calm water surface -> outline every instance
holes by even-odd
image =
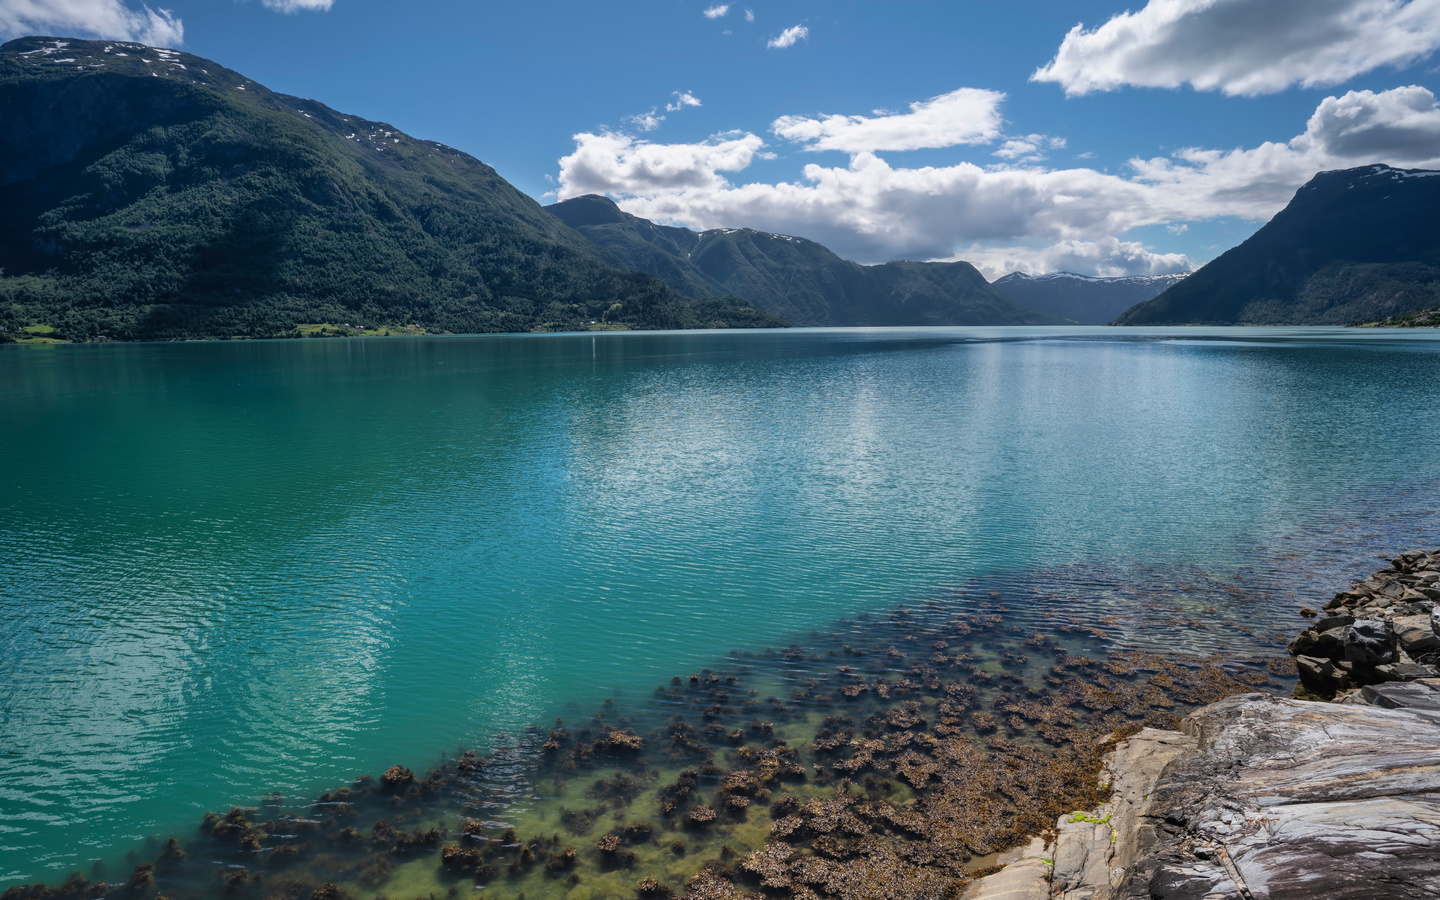
[[[398,762],[418,768],[461,743],[484,748],[505,732],[694,670],[734,648],[774,645],[848,615],[943,597],[965,585],[1005,584],[1025,591],[1016,619],[1078,604],[1114,615],[1130,644],[1195,651],[1275,647],[1299,605],[1374,567],[1372,554],[1436,542],[1440,452],[1432,417],[1440,402],[1440,341],[1430,334],[1316,329],[1117,330],[1028,328],[628,334],[0,348],[0,887],[108,862],[113,878],[145,838],[192,830],[202,811],[251,802],[272,790],[303,797]],[[1189,622],[1161,629],[1143,623],[1147,581],[1166,571],[1186,582]]]

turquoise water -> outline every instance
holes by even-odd
[[[839,618],[989,583],[1022,586],[1032,601],[1011,611],[1018,622],[1056,605],[1108,611],[1131,644],[1198,651],[1275,646],[1300,602],[1326,598],[1342,578],[1370,570],[1373,553],[1436,542],[1440,448],[1430,424],[1440,399],[1440,341],[1430,334],[1318,329],[1115,330],[1027,328],[576,335],[0,348],[0,887],[108,862],[112,876],[145,839],[193,829],[201,814],[277,792],[305,797],[398,762],[418,769],[456,745],[490,747],[506,732],[649,689],[735,649],[778,645]],[[1158,572],[1185,572],[1189,622],[1159,630],[1145,620],[1147,582]]]

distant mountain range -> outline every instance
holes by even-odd
[[[625,212],[608,198],[590,194],[545,207],[549,212],[608,252],[614,261],[654,275],[684,297],[732,296],[797,325],[832,326],[959,325],[1019,325],[1056,323],[1061,319],[1022,306],[989,284],[973,266],[964,262],[929,263],[897,262],[868,266],[842,259],[819,243],[801,238],[744,229],[719,229],[700,232],[657,224]]]
[[[1045,314],[1083,324],[1108,324],[1134,305],[1151,299],[1184,279],[1186,274],[1116,277],[1094,277],[1065,272],[1037,275],[1015,272],[996,280],[993,285],[1017,303]]]
[[[1291,203],[1251,237],[1153,299],[1126,312],[1118,321],[1126,325],[1246,324],[1341,325],[1381,320],[1440,305],[1440,172],[1395,169],[1383,164],[1320,173],[1298,190]]]
[[[208,59],[124,42],[21,38],[0,46],[0,332],[42,322],[68,338],[166,339],[284,334],[301,322],[372,326],[410,324],[456,332],[587,328],[591,322],[642,328],[785,324],[736,301],[681,298],[662,282],[612,259],[476,159],[442,144],[413,138],[389,125],[338,112],[317,102],[278,94]]]

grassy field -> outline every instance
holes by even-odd
[[[55,329],[49,325],[37,324],[23,327],[20,334],[16,336],[16,343],[27,344],[43,344],[66,343],[67,341],[54,336]]]

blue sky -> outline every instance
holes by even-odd
[[[1129,10],[1120,2],[990,2],[753,0],[722,5],[713,1],[495,3],[448,0],[166,0],[163,16],[129,0],[0,0],[0,32],[153,39],[217,61],[277,90],[311,98],[471,152],[542,202],[592,191],[610,194],[636,214],[699,228],[745,226],[812,237],[864,263],[894,258],[970,258],[992,277],[1014,268],[1112,274],[1174,271],[1203,263],[1248,236],[1316,170],[1377,162],[1408,166],[1440,165],[1439,0],[1154,0]]]

